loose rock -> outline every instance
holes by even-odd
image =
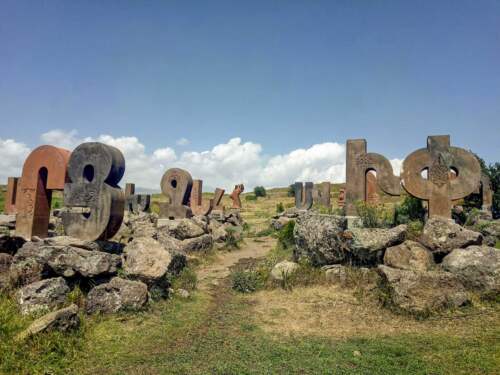
[[[299,266],[297,263],[288,261],[283,261],[278,263],[273,267],[273,268],[271,272],[271,276],[274,280],[281,281],[288,277],[289,277],[298,270]]]
[[[394,268],[419,271],[426,271],[432,269],[435,264],[431,252],[417,242],[408,240],[399,245],[387,248],[384,257],[384,264]]]
[[[205,230],[194,221],[185,217],[184,219],[166,220],[165,218],[158,222],[158,230],[164,232],[168,235],[180,240],[190,239],[201,236],[205,234]]]
[[[62,277],[53,278],[39,281],[28,285],[20,289],[17,293],[16,298],[21,310],[21,314],[27,314],[46,309],[50,309],[64,302],[70,290],[64,279]]]
[[[123,257],[123,267],[126,274],[149,284],[156,282],[164,276],[167,272],[173,256],[157,241],[151,238],[144,238],[136,238],[125,247]]]
[[[80,319],[78,315],[78,305],[73,304],[68,307],[46,314],[33,322],[27,329],[17,336],[17,340],[23,340],[27,338],[43,332],[54,331],[67,332],[78,328],[80,324]]]

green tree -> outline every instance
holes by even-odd
[[[254,188],[254,195],[257,197],[265,197],[267,194],[266,189],[262,186],[258,186]]]

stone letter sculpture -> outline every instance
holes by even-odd
[[[492,208],[493,200],[493,193],[490,179],[487,175],[483,174],[482,173],[479,191],[480,195],[481,193],[482,201],[482,205],[481,210],[491,212]]]
[[[380,198],[378,192],[378,186],[377,177],[374,171],[368,171],[366,174],[366,202],[373,205],[378,203],[380,202]]]
[[[70,151],[52,146],[45,145],[37,148],[30,153],[23,166],[22,176],[18,188],[18,198],[16,204],[17,213],[16,222],[16,234],[29,239],[33,236],[37,236],[43,238],[47,237],[52,194],[52,190],[63,190],[66,179],[66,169],[70,155]]]
[[[213,207],[213,199],[208,200],[204,200],[202,195],[203,189],[203,180],[193,180],[193,183],[190,196],[190,206],[193,214],[197,216],[204,216],[208,215],[211,211]]]
[[[125,161],[122,153],[117,148],[97,142],[90,142],[79,145],[72,153],[68,165],[68,175],[70,182],[66,183],[64,189],[64,202],[70,211],[62,213],[62,220],[66,235],[86,240],[109,239],[115,235],[119,229],[123,220],[125,201],[125,196],[123,191],[118,185],[125,171]]]
[[[216,210],[224,212],[225,208],[221,203],[222,199],[224,195],[225,191],[224,189],[216,188],[215,192],[214,193],[214,198],[210,201],[212,201],[212,210]]]
[[[8,177],[7,189],[5,194],[5,198],[4,209],[5,213],[11,215],[16,214],[17,211],[16,208],[17,193],[18,189],[19,178],[15,177]]]
[[[141,212],[148,212],[150,207],[151,199],[151,195],[147,194],[135,194],[135,184],[131,183],[126,183],[125,192],[126,210],[135,214],[139,214]]]
[[[193,183],[190,173],[184,170],[177,168],[173,168],[166,171],[161,180],[161,188],[164,195],[168,198],[169,202],[160,204],[160,218],[167,219],[187,218],[192,216],[192,211],[189,205],[189,200]]]
[[[340,188],[339,190],[338,203],[338,207],[340,208],[344,208],[345,204],[345,188]]]
[[[241,198],[240,200],[240,195],[244,190],[244,185],[242,184],[237,184],[239,185],[235,185],[235,187],[233,191],[230,196],[230,198],[232,201],[232,208],[235,209],[241,209],[242,207]]]
[[[427,138],[427,148],[423,148],[413,152],[404,160],[401,174],[403,185],[408,193],[420,199],[427,200],[429,208],[429,216],[439,216],[447,218],[451,218],[452,201],[463,198],[476,190],[479,185],[481,177],[481,169],[477,158],[471,153],[463,149],[450,146],[450,138],[448,134],[444,136],[431,136]],[[457,177],[450,179],[450,170],[455,170]],[[427,170],[427,179],[422,176],[423,170]]]
[[[313,202],[315,202],[324,207],[329,208],[331,207],[331,200],[330,196],[331,188],[331,183],[329,182],[323,182],[314,187],[313,192]]]
[[[392,167],[388,159],[382,155],[375,153],[367,153],[367,147],[366,140],[361,139],[355,140],[348,140],[346,146],[346,197],[345,201],[346,207],[346,214],[352,216],[357,214],[355,203],[357,201],[366,201],[367,197],[366,176],[368,171],[376,171],[378,186],[386,193],[392,195],[400,195],[401,191],[400,178],[394,175]]]
[[[312,194],[314,185],[312,182],[305,182],[305,188],[302,182],[295,182],[294,186],[295,196],[295,205],[297,209],[302,210],[308,210],[312,208],[313,202],[313,198]]]

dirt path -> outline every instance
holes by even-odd
[[[245,239],[245,243],[241,245],[241,248],[233,251],[219,254],[215,262],[201,268],[197,270],[198,282],[198,289],[202,291],[210,291],[222,281],[229,276],[231,267],[235,265],[242,259],[256,259],[264,257],[276,244],[276,239],[269,237],[262,237],[257,239],[251,238]]]

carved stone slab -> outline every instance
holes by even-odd
[[[403,169],[401,174],[403,185],[408,193],[418,198],[428,201],[429,211],[429,216],[451,217],[452,201],[463,198],[476,190],[480,183],[481,175],[480,165],[476,157],[470,152],[460,148],[450,146],[450,138],[448,134],[443,136],[430,136],[427,140],[427,148],[420,149],[407,156],[403,163]],[[450,172],[452,168],[456,173],[456,178],[450,180]],[[422,176],[423,170],[427,170],[427,179]]]
[[[192,189],[190,196],[190,206],[192,211],[194,215],[206,216],[210,213],[213,207],[213,200],[203,200],[202,191],[203,193],[203,181],[198,179],[193,181]]]
[[[486,211],[490,211],[492,210],[493,198],[493,193],[490,179],[487,175],[483,174],[482,174],[481,178],[480,187],[480,193],[482,197],[482,210]]]
[[[31,152],[24,163],[21,180],[18,184],[18,189],[16,205],[17,210],[16,225],[16,235],[29,239],[33,236],[37,236],[43,238],[47,237],[52,194],[52,190],[63,190],[66,179],[66,169],[70,155],[70,151],[52,146],[46,145],[37,148]]]
[[[225,192],[225,190],[217,187],[214,193],[214,197],[212,200],[212,210],[216,210],[224,212],[225,210],[225,208],[222,204],[221,206],[221,202]]]
[[[392,167],[388,159],[382,155],[375,153],[367,153],[367,144],[365,139],[358,139],[356,140],[348,140],[346,146],[346,213],[351,216],[357,214],[355,204],[356,201],[366,201],[366,178],[367,172],[372,170],[377,173],[377,183],[381,190],[390,195],[400,195],[401,191],[400,178],[394,175]]]
[[[340,208],[344,208],[345,204],[345,188],[340,188],[342,189],[339,189],[338,203],[338,207]]]
[[[242,184],[237,184],[239,185],[235,185],[235,187],[233,191],[230,196],[230,198],[232,201],[232,208],[237,209],[241,209],[242,207],[242,205],[240,197],[241,194],[244,190],[244,185]]]
[[[304,184],[301,182],[295,182],[294,186],[295,196],[295,207],[300,210],[308,210],[312,208],[313,202],[313,198],[312,194],[314,185],[312,182],[307,182]]]
[[[7,215],[12,215],[17,213],[16,206],[17,194],[18,190],[19,178],[17,177],[8,177],[7,189],[5,195],[4,210]]]
[[[151,201],[151,195],[147,194],[135,194],[135,184],[131,183],[126,183],[125,188],[125,209],[130,212],[137,214],[141,212],[148,212],[150,207]]]
[[[329,182],[323,182],[313,187],[313,202],[314,202],[324,207],[329,208],[331,207],[331,199],[330,195],[331,189],[331,183]]]
[[[119,229],[123,220],[125,204],[125,196],[123,191],[118,185],[125,171],[125,161],[122,152],[115,147],[96,142],[90,142],[79,145],[72,153],[68,165],[68,176],[70,181],[64,185],[64,201],[68,211],[61,214],[66,235],[86,240],[109,239],[115,235]]]
[[[193,184],[192,178],[189,172],[178,168],[173,168],[166,171],[161,180],[161,188],[164,195],[168,198],[169,202],[160,204],[160,218],[169,219],[185,218],[193,216],[189,203],[190,196]]]
[[[373,205],[378,204],[380,201],[380,197],[378,191],[378,187],[377,176],[371,171],[369,171],[366,175],[366,202]]]

